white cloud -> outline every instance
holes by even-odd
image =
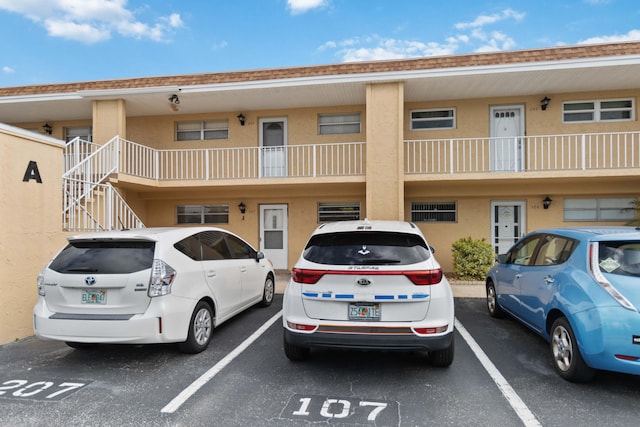
[[[608,43],[617,42],[636,41],[640,40],[640,30],[634,29],[625,34],[618,34],[614,35],[593,37],[588,39],[583,40],[578,42],[578,44],[589,44]]]
[[[341,57],[344,62],[369,61],[378,60],[397,59],[413,57],[444,55],[453,53],[457,48],[459,43],[459,39],[453,38],[447,39],[446,43],[439,43],[431,42],[427,43],[411,40],[399,40],[391,38],[382,38],[378,36],[372,36],[360,39],[360,38],[349,39],[339,42],[327,42],[319,49],[324,49],[337,47],[337,54]]]
[[[525,18],[525,13],[518,12],[512,9],[507,9],[492,15],[480,15],[471,22],[454,24],[454,28],[460,31],[457,35],[448,37],[442,42],[425,42],[417,40],[402,40],[377,36],[359,37],[350,38],[340,41],[328,41],[319,47],[317,51],[324,51],[335,50],[337,56],[346,62],[409,58],[414,57],[448,55],[456,53],[462,45],[475,51],[480,52],[496,51],[512,49],[517,46],[516,40],[499,30],[487,31],[486,27],[504,21],[511,20],[519,22]]]
[[[474,21],[470,22],[464,22],[455,24],[455,28],[461,30],[473,28],[483,27],[503,20],[512,19],[516,21],[520,21],[523,20],[526,14],[515,11],[511,9],[506,9],[502,11],[502,12],[490,15],[481,15],[477,17]]]
[[[12,67],[8,66],[3,66],[2,69],[3,73],[10,74],[14,73],[15,71]]]
[[[50,36],[64,38],[91,44],[110,39],[114,32],[122,36],[142,39],[146,38],[156,41],[166,40],[173,30],[180,28],[184,25],[179,14],[174,13],[168,16],[159,18],[155,23],[146,23],[136,19],[134,12],[127,8],[127,0],[0,0],[0,10],[10,11],[21,15],[43,26]]]
[[[329,0],[287,0],[288,6],[292,14],[301,14],[306,12],[312,9],[320,8],[328,5]]]

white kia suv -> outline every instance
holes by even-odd
[[[221,229],[209,227],[186,227],[182,228],[147,228],[125,231],[101,232],[70,237],[67,244],[41,272],[37,281],[39,297],[34,309],[34,331],[38,338],[66,341],[69,346],[76,348],[98,343],[178,343],[181,350],[191,353],[201,352],[209,345],[213,328],[245,309],[257,304],[267,306],[271,304],[274,294],[274,271],[271,262],[238,236]]]
[[[284,352],[290,360],[304,360],[313,347],[384,350],[427,350],[431,365],[446,367],[454,361],[454,301],[451,288],[422,233],[415,224],[401,221],[371,221],[365,220],[329,223],[319,226],[312,234],[293,270],[284,295],[283,306]]]

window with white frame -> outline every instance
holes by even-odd
[[[177,205],[177,224],[229,224],[229,204],[217,204],[215,205]]]
[[[435,202],[411,202],[411,222],[457,222],[457,203],[454,201],[439,201]]]
[[[318,222],[320,223],[337,221],[356,220],[360,219],[360,202],[333,202],[335,203],[320,202],[318,205]]]
[[[589,101],[567,102],[563,102],[563,122],[567,123],[580,122],[626,121],[634,119],[634,99],[615,99],[613,100],[603,100]]]
[[[454,129],[456,125],[455,114],[455,108],[449,108],[447,109],[414,110],[410,112],[410,124],[411,130],[422,130],[445,129]]]
[[[65,141],[68,142],[72,140],[77,137],[84,141],[92,142],[92,127],[68,127],[64,129],[65,137]]]
[[[191,122],[178,122],[176,125],[176,141],[203,140],[228,139],[229,126],[228,125],[228,120],[222,120],[195,121]]]
[[[587,199],[564,199],[564,204],[563,209],[564,213],[563,217],[564,221],[595,221],[599,222],[614,221],[632,221],[635,217],[635,200],[632,198],[591,198]]]
[[[318,115],[318,133],[321,135],[359,133],[361,132],[361,122],[360,113],[349,113],[347,114],[322,114]]]

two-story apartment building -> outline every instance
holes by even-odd
[[[311,231],[324,221],[359,218],[414,220],[434,246],[445,271],[452,271],[451,243],[462,237],[487,238],[501,253],[526,231],[548,226],[592,224],[622,225],[636,216],[631,207],[640,187],[640,128],[636,104],[640,93],[640,43],[634,42],[316,66],[0,88],[0,121],[67,141],[60,226],[71,231],[126,227],[213,224],[235,231],[261,248],[280,270],[291,268]]]

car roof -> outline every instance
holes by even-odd
[[[67,238],[68,241],[107,240],[143,240],[158,241],[167,239],[176,241],[194,234],[205,231],[222,231],[231,234],[229,231],[215,227],[150,227],[148,228],[141,228],[125,230],[117,230],[93,232],[75,235]]]
[[[580,239],[600,240],[615,239],[623,240],[632,239],[640,239],[640,228],[631,226],[577,226],[575,227],[547,228],[549,229],[536,230],[535,233],[550,233],[559,234]]]
[[[319,234],[345,232],[358,231],[371,231],[394,232],[401,232],[422,235],[421,230],[413,223],[403,221],[387,220],[373,220],[363,219],[365,220],[345,221],[339,221],[326,223],[321,225],[314,231],[314,235]]]

